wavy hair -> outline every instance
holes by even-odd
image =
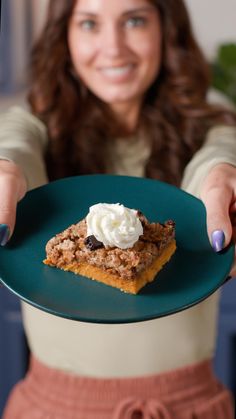
[[[206,98],[210,83],[209,66],[197,44],[192,32],[189,16],[182,0],[150,0],[158,9],[161,17],[163,38],[161,70],[145,95],[139,117],[137,129],[144,126],[151,145],[151,154],[146,166],[146,176],[179,185],[186,165],[205,140],[206,133],[214,124],[236,124],[236,118],[233,113],[207,103]],[[110,138],[127,133],[124,127],[118,126],[106,105],[85,88],[74,73],[67,41],[68,25],[76,0],[50,0],[45,27],[32,52],[31,75],[31,87],[29,93],[29,101],[33,113],[45,123],[48,129],[49,143],[47,157],[49,177],[52,179],[79,174],[98,173],[106,173],[106,145]]]

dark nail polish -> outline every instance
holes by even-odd
[[[221,230],[216,230],[212,232],[211,238],[212,246],[215,252],[219,252],[223,249],[225,241],[225,236],[223,231]]]
[[[6,245],[7,242],[9,238],[10,234],[10,230],[8,226],[9,225],[4,224],[0,224],[0,245],[2,246]]]

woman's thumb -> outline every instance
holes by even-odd
[[[229,190],[216,187],[209,190],[207,194],[203,197],[203,201],[205,205],[206,209],[207,217],[207,230],[210,242],[213,248],[216,252],[220,251],[230,243],[232,236],[232,226],[229,214],[229,209],[231,204],[232,194],[230,190]]]
[[[13,232],[15,226],[16,214],[16,210],[18,201],[23,197],[26,191],[26,183],[23,175],[20,171],[16,169],[12,170],[11,163],[5,162],[1,162],[1,167],[2,169],[0,175],[0,236],[0,245],[3,246],[6,244]],[[3,168],[4,163],[10,166],[6,166]],[[7,168],[7,170],[3,170]]]

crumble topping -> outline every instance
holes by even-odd
[[[159,223],[150,223],[142,213],[138,210],[137,215],[142,225],[143,232],[133,246],[125,249],[113,246],[104,247],[104,245],[93,248],[93,246],[88,246],[87,225],[86,218],[77,223],[72,225],[65,230],[49,240],[46,246],[47,257],[58,267],[62,266],[66,263],[87,263],[105,270],[113,274],[117,274],[124,279],[131,280],[136,278],[138,274],[142,272],[149,267],[167,245],[174,239],[175,233],[175,223],[171,220],[167,221],[163,224]]]

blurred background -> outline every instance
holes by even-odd
[[[27,71],[30,48],[42,28],[46,12],[48,0],[2,0],[0,43],[0,112],[15,104],[26,106],[25,97],[27,86]],[[205,0],[186,0],[195,33],[204,52],[212,68],[212,86],[216,89],[214,95],[221,97],[222,92],[236,107],[236,0],[208,0],[206,4]],[[27,367],[28,357],[28,352],[21,321],[20,305],[18,299],[5,288],[0,286],[0,417],[7,397],[11,388],[24,374]],[[219,321],[217,348],[215,359],[215,370],[220,379],[236,394],[236,279],[225,284],[222,290]]]
[[[29,53],[32,44],[37,37],[43,25],[47,8],[48,0],[2,0],[2,11],[0,45],[0,111],[6,108],[12,103],[22,103],[27,82],[27,69]],[[195,33],[204,52],[210,63],[213,63],[213,84],[217,89],[222,90],[232,99],[236,102],[236,23],[236,0],[208,0],[207,4],[202,0],[186,0]]]

